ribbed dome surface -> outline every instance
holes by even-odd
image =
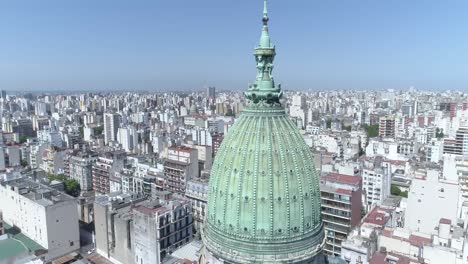
[[[277,262],[286,261],[292,263],[312,258],[320,249],[324,236],[321,221],[319,179],[314,166],[312,154],[292,121],[286,116],[283,106],[263,106],[259,105],[247,107],[241,116],[233,126],[222,143],[214,162],[209,183],[209,194],[206,223],[204,231],[204,242],[209,250],[220,257],[236,263]]]
[[[256,79],[246,92],[247,105],[242,114],[230,130],[219,149],[212,168],[209,185],[207,216],[202,236],[204,244],[216,263],[287,263],[322,263],[321,251],[324,241],[324,235],[321,217],[319,179],[314,167],[313,158],[309,149],[293,122],[287,116],[280,100],[282,94],[280,85],[276,87],[272,73],[276,51],[269,38],[267,4],[265,0],[264,5],[262,34],[260,43],[254,52],[257,71]]]

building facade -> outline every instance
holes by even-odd
[[[186,186],[188,181],[197,177],[199,172],[198,165],[198,153],[197,149],[192,148],[188,147],[172,147],[168,149],[168,157],[164,164],[164,174],[167,181],[167,186],[168,190],[174,192],[182,194],[185,193]]]
[[[69,160],[69,174],[71,179],[75,179],[80,185],[82,191],[89,191],[93,189],[93,165],[97,158],[97,157],[89,155],[80,154],[76,156],[71,156]]]
[[[21,232],[43,247],[47,250],[46,260],[52,260],[77,250],[80,248],[80,243],[78,222],[77,203],[75,199],[56,190],[24,178],[0,183],[0,209],[3,213],[3,220],[10,225],[18,227]]]
[[[322,217],[327,238],[324,250],[325,254],[338,256],[341,255],[342,242],[346,240],[352,229],[358,225],[361,219],[362,197],[362,180],[360,176],[353,176],[331,173],[321,177],[321,183],[320,187],[321,195],[321,199]]]
[[[125,156],[123,152],[118,151],[102,153],[100,155],[92,166],[92,171],[93,179],[92,177],[93,185],[93,190],[101,194],[106,194],[110,192],[110,177],[114,176],[115,172],[119,172],[123,167],[125,163]]]
[[[383,116],[385,117],[380,117],[379,122],[379,136],[383,138],[394,138],[395,136],[395,117],[391,116]]]
[[[391,182],[391,174],[388,167],[381,165],[381,162],[376,164],[367,164],[362,170],[362,174],[364,198],[364,203],[369,210],[373,205],[380,205],[384,199],[390,196]]]
[[[188,181],[186,190],[185,195],[190,201],[193,212],[194,223],[194,227],[197,232],[200,232],[203,225],[204,220],[206,216],[206,209],[208,194],[208,180],[197,179],[199,180],[192,180]]]
[[[120,119],[119,115],[112,113],[105,113],[104,116],[104,134],[105,144],[107,145],[111,141],[116,141],[117,139],[117,135],[118,129],[120,126]]]
[[[115,193],[110,195],[97,196],[94,207],[95,212],[96,246],[98,253],[114,263],[121,264],[133,263],[138,264],[153,263],[157,264],[162,263],[165,257],[192,240],[193,223],[192,210],[188,202],[174,199],[166,200],[149,200],[144,195]]]

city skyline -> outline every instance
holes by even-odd
[[[249,70],[253,65],[249,57],[258,35],[258,28],[249,26],[258,22],[257,11],[262,1],[219,2],[209,0],[200,2],[174,1],[159,3],[140,1],[136,4],[123,1],[111,1],[68,3],[53,1],[39,4],[28,1],[1,4],[0,29],[7,40],[0,43],[0,70],[3,74],[0,83],[2,89],[14,91],[48,91],[71,90],[127,91],[146,90],[152,91],[199,90],[206,86],[216,86],[221,90],[243,91],[254,78]],[[298,1],[291,3],[273,1],[275,8],[272,35],[279,47],[278,66],[275,70],[277,82],[282,83],[285,90],[370,89],[406,89],[412,86],[425,90],[441,89],[466,90],[467,85],[462,70],[468,66],[468,57],[464,51],[467,33],[463,11],[468,4],[461,1],[442,3],[437,1],[413,2],[394,1],[389,3],[367,1],[325,2]]]
[[[0,25],[4,25],[6,41],[0,41],[0,141],[0,263],[37,264],[60,263],[89,264],[287,264],[420,264],[435,263],[468,264],[468,91],[458,91],[455,86],[464,87],[464,37],[462,26],[450,27],[455,21],[461,22],[460,12],[443,13],[463,6],[453,3],[437,9],[437,2],[404,4],[401,0],[382,3],[366,0],[282,3],[266,0],[230,2],[163,2],[110,0],[71,2],[53,0],[39,3],[19,0],[12,5],[0,4]],[[24,84],[34,84],[35,92],[20,89]],[[444,92],[429,91],[443,84]]]

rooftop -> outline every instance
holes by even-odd
[[[194,241],[178,249],[172,253],[172,256],[179,259],[183,260],[194,261],[198,261],[199,253],[203,245],[202,241],[200,241],[194,240]]]
[[[132,201],[139,200],[143,198],[141,195],[128,193],[115,192],[107,195],[103,195],[97,196],[95,198],[95,203],[102,205],[102,206],[114,204],[121,204]]]
[[[387,209],[377,206],[372,209],[372,211],[363,219],[363,223],[368,223],[376,225],[381,226],[383,227],[387,222],[390,217],[390,215],[391,209]]]
[[[21,178],[8,181],[1,182],[1,185],[5,188],[9,188],[15,192],[43,206],[50,206],[59,203],[69,201],[73,201],[74,198],[48,186],[38,183],[26,178]]]
[[[44,250],[44,248],[39,245],[20,232],[19,230],[5,223],[4,222],[5,232],[10,238],[4,240],[0,240],[0,262],[5,259],[13,258],[13,257],[24,254],[33,253],[38,250]]]
[[[329,173],[329,174],[322,176],[322,180],[340,183],[354,185],[359,185],[362,179],[360,176],[353,176],[335,173]]]
[[[451,222],[453,221],[449,220],[451,219],[441,218],[439,222],[441,224],[446,224],[451,225]]]
[[[393,263],[396,264],[409,264],[411,263],[411,259],[407,257],[391,253],[388,253],[376,252],[372,257],[369,262],[371,264]]]
[[[432,243],[432,239],[428,236],[424,234],[410,231],[402,229],[399,228],[395,229],[386,228],[383,232],[383,236],[400,240],[408,242],[412,245],[416,247],[418,247],[426,245],[431,245]]]
[[[158,201],[150,200],[135,207],[135,210],[144,214],[149,215],[157,215],[157,214],[165,212],[169,210],[168,208],[160,204]]]
[[[172,150],[179,151],[190,152],[196,149],[190,147],[184,146],[177,146],[175,147],[170,147],[167,149]]]
[[[384,200],[382,203],[383,206],[388,207],[395,207],[393,208],[399,207],[400,204],[402,200],[402,198],[401,196],[397,196],[391,195],[385,199]]]
[[[28,251],[28,249],[19,242],[14,239],[6,239],[4,240],[0,240],[0,261],[6,259],[12,258]]]

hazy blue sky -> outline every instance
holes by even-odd
[[[200,89],[206,84],[216,86],[220,89],[245,89],[255,76],[255,67],[252,53],[260,34],[261,26],[262,0],[67,0],[0,0],[0,89],[15,90],[90,89]],[[285,88],[300,89],[358,89],[405,88],[411,86],[422,89],[466,89],[468,85],[468,1],[464,0],[270,0],[270,32],[277,49],[275,77]]]

